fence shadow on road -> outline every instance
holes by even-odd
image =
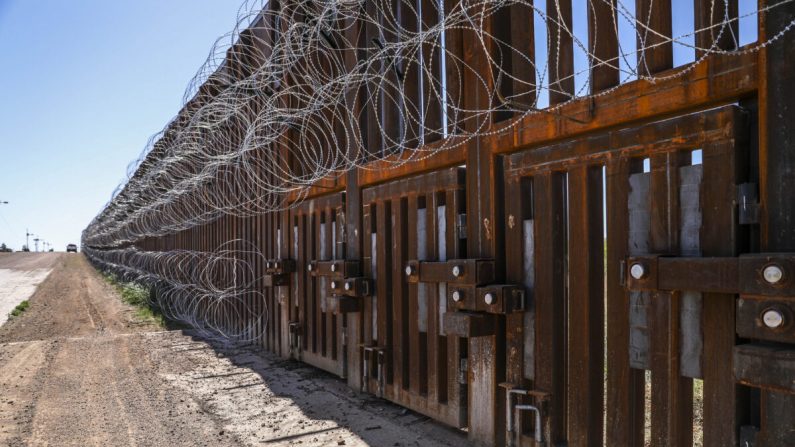
[[[262,404],[244,423],[267,429],[269,422],[273,424],[272,430],[263,437],[262,431],[257,433],[257,437],[266,444],[288,443],[303,439],[311,441],[325,435],[327,440],[350,437],[337,431],[348,431],[368,445],[466,445],[466,433],[443,425],[427,417],[369,394],[358,393],[348,387],[344,380],[329,373],[296,360],[281,358],[255,345],[239,343],[224,339],[207,337],[205,333],[183,328],[182,333],[190,337],[193,343],[181,346],[180,351],[205,351],[209,348],[217,358],[228,360],[232,367],[221,371],[215,371],[194,378],[195,382],[213,381],[212,390],[198,384],[216,399],[224,400],[233,408],[238,404],[242,409],[252,397]],[[246,415],[230,415],[243,421]],[[216,408],[229,408],[225,404]],[[241,398],[240,390],[246,390]]]

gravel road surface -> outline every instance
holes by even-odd
[[[31,307],[21,316],[0,327],[0,446],[273,446],[290,445],[459,446],[467,444],[463,434],[381,400],[351,392],[342,381],[305,365],[272,357],[250,347],[203,339],[188,331],[167,331],[137,321],[133,310],[121,302],[115,290],[103,281],[80,254],[56,257],[50,274],[30,299]],[[24,263],[37,263],[27,258]]]

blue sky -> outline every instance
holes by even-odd
[[[215,40],[233,28],[241,0],[0,0],[0,166],[0,201],[9,201],[9,205],[0,205],[0,241],[18,250],[25,242],[26,228],[50,242],[56,250],[64,250],[67,243],[79,243],[80,232],[109,199],[115,187],[125,176],[127,165],[138,156],[150,136],[160,130],[179,111],[185,87],[206,58]]]

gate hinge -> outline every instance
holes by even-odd
[[[759,224],[759,209],[758,188],[756,183],[743,183],[738,186],[737,198],[738,204],[738,216],[740,225]]]

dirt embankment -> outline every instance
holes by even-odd
[[[0,327],[5,323],[10,313],[20,304],[29,298],[35,291],[37,287],[50,273],[54,265],[61,255],[57,253],[0,253]]]
[[[30,309],[0,328],[0,445],[130,446],[325,445],[428,446],[467,444],[462,434],[436,424],[429,419],[374,398],[356,395],[339,380],[306,366],[265,355],[252,348],[204,340],[179,331],[166,331],[136,322],[134,310],[122,303],[114,288],[105,283],[81,255],[64,255],[57,259],[52,272],[30,299]]]
[[[135,322],[132,309],[122,303],[115,291],[88,263],[82,255],[69,254],[58,257],[49,276],[39,287],[29,300],[30,305],[21,318],[12,319],[0,328],[0,343],[39,340],[61,337],[78,337],[109,331],[114,334],[156,329],[152,327],[140,326]]]

